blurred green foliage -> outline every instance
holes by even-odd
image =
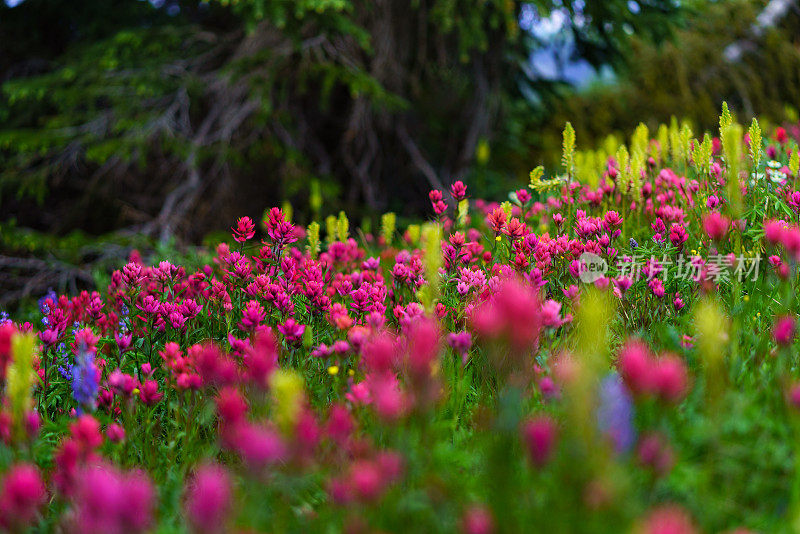
[[[560,129],[566,121],[571,121],[583,145],[599,145],[608,134],[628,132],[643,120],[652,130],[660,123],[668,123],[673,116],[691,121],[695,130],[715,130],[721,102],[727,101],[741,122],[748,122],[754,116],[777,123],[796,119],[796,108],[800,100],[800,13],[791,9],[758,40],[752,37],[752,26],[766,5],[765,1],[732,0],[723,2],[695,2],[692,16],[686,18],[685,26],[677,30],[674,39],[660,42],[631,36],[631,52],[615,83],[593,85],[579,92],[566,88],[546,103],[549,111],[536,129],[529,129],[528,142],[535,154],[532,161],[543,160],[554,166],[560,150]],[[744,51],[739,59],[731,62],[725,55],[726,48],[735,43],[741,44]]]
[[[496,181],[509,183],[509,154],[525,155],[530,116],[544,109],[525,100],[520,90],[543,95],[554,90],[553,83],[526,75],[529,54],[544,44],[519,26],[520,11],[533,5],[541,18],[555,9],[566,10],[576,19],[563,30],[574,34],[581,53],[595,63],[623,64],[632,31],[646,39],[666,39],[684,12],[674,0],[650,0],[634,14],[625,0],[588,3],[570,0],[511,1],[417,0],[410,2],[339,0],[257,0],[80,2],[26,0],[13,8],[0,3],[0,34],[13,36],[0,44],[0,206],[26,226],[62,234],[77,227],[98,235],[117,228],[132,228],[163,240],[173,234],[197,241],[208,231],[226,227],[228,219],[291,199],[303,224],[309,216],[309,184],[319,183],[325,199],[324,213],[370,213],[393,209],[408,217],[423,210],[421,191],[474,175],[476,194],[489,193]]]

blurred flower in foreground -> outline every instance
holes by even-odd
[[[11,467],[0,485],[0,527],[3,531],[22,532],[33,523],[38,509],[45,501],[45,487],[36,467],[29,464],[19,464]]]
[[[232,506],[232,494],[230,476],[221,466],[210,464],[200,467],[197,471],[194,479],[188,488],[185,509],[186,516],[194,532],[205,534],[214,534],[226,532],[226,521]]]
[[[796,324],[793,316],[787,315],[776,319],[773,333],[775,340],[778,345],[785,346],[790,345],[795,335],[796,329]]]
[[[620,454],[629,451],[634,443],[635,433],[632,420],[633,416],[633,406],[630,394],[618,374],[614,372],[603,379],[599,390],[599,401],[597,409],[598,428],[610,438],[616,452]]]
[[[553,419],[548,416],[539,416],[523,424],[522,436],[531,459],[536,466],[540,467],[547,463],[553,452],[557,435],[557,426]]]
[[[494,530],[494,521],[490,512],[487,508],[479,505],[473,505],[464,512],[461,522],[461,529],[464,534],[491,534]]]
[[[136,471],[126,473],[108,465],[96,465],[86,468],[76,479],[78,483],[73,503],[74,509],[74,531],[86,534],[100,534],[117,533],[134,534],[146,532],[151,526],[154,501],[154,491],[150,481],[144,473]]]
[[[639,528],[634,531],[638,534],[694,534],[698,532],[693,523],[689,515],[680,507],[673,505],[667,505],[658,507],[650,511],[647,515],[641,522]]]

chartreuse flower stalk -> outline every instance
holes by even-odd
[[[304,384],[303,379],[297,371],[286,369],[279,369],[273,373],[270,379],[270,386],[274,403],[273,408],[274,419],[281,431],[286,435],[291,435],[302,409],[304,398]]]
[[[36,374],[33,367],[36,343],[36,337],[31,333],[24,333],[18,332],[13,334],[11,341],[11,349],[12,359],[7,369],[5,397],[12,417],[13,432],[16,438],[20,438],[24,432],[23,424],[25,415],[32,407],[32,388],[36,380]]]
[[[381,235],[383,238],[387,247],[391,247],[396,229],[396,215],[392,212],[387,212],[381,216]]]
[[[307,249],[311,258],[316,259],[320,251],[320,225],[315,221],[309,224],[307,228],[307,243],[308,241]]]
[[[660,124],[656,136],[658,147],[658,156],[656,159],[663,165],[667,160],[670,148],[669,145],[669,127],[665,124]]]
[[[710,171],[710,167],[713,150],[713,144],[710,135],[706,132],[702,142],[696,142],[692,151],[692,162],[699,177],[707,178]]]
[[[757,172],[761,156],[761,151],[762,135],[760,127],[755,116],[752,120],[748,133],[750,146],[750,157],[752,165],[752,172]]]
[[[349,237],[349,221],[347,216],[344,211],[340,211],[339,216],[336,222],[336,231],[337,237],[340,242],[346,242]]]
[[[334,215],[330,215],[325,219],[326,225],[326,241],[328,245],[336,241],[337,235],[337,219]]]
[[[743,130],[740,124],[732,123],[726,127],[722,133],[721,141],[727,169],[727,181],[726,186],[730,212],[734,218],[740,217],[742,212],[742,204],[739,178],[742,153],[742,142]]]
[[[439,270],[443,264],[441,243],[442,235],[442,231],[439,223],[425,223],[422,228],[422,242],[426,284],[419,290],[418,294],[420,301],[428,312],[432,312],[439,296],[440,276]]]
[[[457,226],[462,230],[466,228],[467,224],[467,220],[469,209],[469,200],[465,198],[460,200],[457,207]]]
[[[608,365],[606,354],[609,318],[614,315],[614,305],[609,292],[602,292],[590,285],[588,290],[581,300],[582,304],[576,317],[576,333],[574,359],[576,374],[574,379],[568,381],[565,399],[567,403],[567,415],[569,419],[569,426],[578,432],[578,436],[587,452],[594,450],[598,440],[593,412],[599,378]]]
[[[733,118],[730,112],[726,101],[722,101],[721,114],[719,120],[719,129],[720,137],[722,136],[724,131],[732,124]]]
[[[409,240],[409,244],[416,246],[419,242],[421,233],[421,227],[416,224],[412,224],[407,227],[407,232]]]
[[[583,297],[576,317],[575,348],[570,360],[562,363],[570,368],[564,387],[564,404],[566,419],[563,425],[564,442],[573,441],[572,452],[578,455],[569,465],[562,466],[574,477],[578,476],[577,499],[582,499],[589,484],[598,484],[612,496],[611,501],[623,503],[630,484],[623,469],[615,462],[613,444],[602,435],[598,426],[598,418],[601,401],[601,381],[604,376],[608,377],[609,361],[608,347],[610,319],[616,315],[615,305],[610,292],[603,292],[590,285]],[[583,467],[575,474],[577,462]]]
[[[575,131],[570,122],[567,122],[563,131],[562,138],[562,164],[570,181],[574,175],[575,151],[576,137]]]
[[[697,339],[696,343],[700,355],[703,374],[705,381],[707,404],[709,408],[709,413],[715,413],[714,407],[717,406],[723,395],[727,384],[727,378],[725,362],[725,354],[729,339],[729,321],[717,299],[706,297],[697,304],[694,311],[694,322]]]

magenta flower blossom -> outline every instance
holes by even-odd
[[[623,379],[630,390],[635,394],[644,394],[652,391],[653,385],[651,358],[649,350],[645,344],[637,340],[631,340],[624,345],[618,356],[617,366]]]
[[[126,474],[113,467],[104,465],[96,465],[85,468],[76,478],[77,486],[73,502],[75,513],[75,530],[88,534],[97,534],[116,533],[137,534],[147,532],[152,524],[152,516],[155,500],[152,484],[145,474],[135,471]]]
[[[39,337],[42,342],[45,346],[49,348],[56,344],[59,338],[59,334],[58,330],[54,329],[46,329],[38,333]]]
[[[800,409],[800,383],[794,383],[790,388],[788,394],[788,399],[792,406],[796,409]]]
[[[665,294],[665,289],[662,281],[658,278],[654,278],[648,282],[648,285],[651,289],[654,295],[659,298],[663,297]]]
[[[232,227],[232,234],[235,240],[240,243],[243,243],[253,238],[255,234],[255,225],[250,217],[245,216],[238,219],[236,227]]]
[[[41,477],[36,467],[30,464],[22,463],[11,467],[0,482],[1,489],[0,494],[0,529],[12,532],[23,531],[32,524],[36,517],[37,510],[45,503],[45,488]]]
[[[189,484],[184,508],[186,517],[191,525],[194,532],[205,534],[221,534],[226,532],[226,523],[232,507],[232,486],[230,478],[226,470],[219,465],[207,464],[200,467],[195,474],[193,481]]]
[[[676,223],[674,223],[671,225],[669,237],[671,243],[676,247],[680,249],[682,248],[684,243],[688,240],[688,236],[684,226]]]
[[[283,334],[287,342],[291,343],[299,341],[302,337],[305,330],[305,325],[300,324],[290,317],[284,323],[277,326],[278,331]]]
[[[453,199],[457,202],[466,198],[467,186],[460,180],[455,182],[451,185],[450,190]]]
[[[447,344],[456,351],[462,358],[463,363],[466,363],[469,350],[472,345],[472,338],[469,332],[464,331],[460,332],[447,334]]]
[[[285,219],[285,216],[280,209],[274,207],[270,210],[266,223],[267,234],[271,241],[280,248],[297,240],[294,226]]]
[[[254,426],[248,423],[243,423],[235,430],[232,442],[233,447],[250,467],[258,469],[280,462],[287,458],[289,450],[279,434],[271,428]]]
[[[541,310],[537,293],[531,288],[513,280],[503,281],[491,299],[483,303],[472,315],[472,323],[477,333],[487,338],[504,338],[510,341],[513,347],[517,350],[530,346],[538,339],[542,324]]]
[[[464,534],[492,534],[495,530],[494,520],[489,510],[483,506],[473,505],[465,511],[461,519],[461,529]]]
[[[443,213],[447,210],[447,206],[443,199],[443,193],[439,190],[431,190],[429,193],[429,199],[436,215],[439,215]]]
[[[728,231],[730,224],[729,219],[719,213],[713,212],[704,216],[703,221],[703,227],[707,235],[713,240],[718,241],[722,239]]]
[[[663,400],[669,402],[678,402],[684,397],[688,387],[688,376],[685,364],[679,357],[674,356],[663,356],[657,360],[654,366],[654,374],[653,378],[657,395]]]
[[[547,463],[551,456],[555,447],[557,432],[557,427],[555,422],[548,416],[539,416],[528,421],[523,425],[522,434],[523,441],[527,448],[528,453],[532,461],[536,466],[541,467]]]
[[[774,338],[777,344],[783,346],[787,346],[791,344],[794,338],[796,331],[796,322],[794,317],[790,315],[786,315],[778,318],[775,322],[773,333]]]
[[[114,337],[120,352],[126,351],[130,346],[132,342],[133,336],[130,332],[126,333],[122,331],[117,331],[119,332],[115,332]]]
[[[134,289],[138,289],[139,284],[143,281],[145,277],[142,273],[142,268],[140,264],[134,262],[130,262],[124,266],[122,272],[122,279],[128,288]]]
[[[149,406],[154,404],[161,400],[163,393],[158,392],[158,384],[155,380],[149,379],[142,384],[140,388],[139,396],[142,402]]]
[[[259,302],[251,299],[246,305],[243,311],[242,319],[239,324],[240,328],[245,331],[254,331],[266,317],[266,312]]]
[[[110,423],[106,430],[106,435],[109,441],[113,443],[117,443],[122,442],[125,438],[125,432],[124,428],[120,425],[116,423]]]
[[[562,304],[552,299],[547,299],[542,305],[541,311],[542,313],[542,321],[545,327],[557,328],[563,324],[563,321],[560,315]]]

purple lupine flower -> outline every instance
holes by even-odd
[[[40,310],[43,315],[49,315],[50,311],[47,301],[49,300],[55,303],[59,302],[58,301],[58,296],[52,288],[49,288],[47,293],[38,300],[38,306]]]
[[[58,368],[59,373],[67,380],[70,381],[72,380],[72,365],[69,361],[69,358],[66,344],[62,342],[58,346],[56,350],[57,354],[56,355],[56,360],[63,360],[64,365],[60,365]]]
[[[597,411],[598,426],[601,432],[610,438],[616,452],[621,454],[629,451],[635,442],[635,430],[633,426],[633,405],[630,394],[618,374],[614,372],[603,379],[600,385],[598,406]]]
[[[76,356],[76,362],[72,369],[72,383],[73,397],[78,405],[78,412],[80,413],[82,406],[94,410],[98,391],[99,381],[98,370],[94,362],[94,357],[93,353],[89,351],[85,345],[82,345],[79,350]]]

